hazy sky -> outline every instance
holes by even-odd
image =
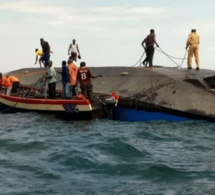
[[[68,59],[68,47],[74,38],[77,40],[83,61],[86,61],[88,66],[133,66],[140,58],[143,52],[141,45],[142,40],[148,35],[151,28],[155,29],[157,41],[161,49],[170,55],[180,58],[184,58],[187,37],[191,29],[195,28],[200,36],[200,68],[215,69],[215,1],[213,0],[152,0],[47,0],[0,0],[0,40],[1,50],[0,54],[1,66],[1,72],[5,72],[26,67],[39,67],[39,65],[34,65],[35,59],[34,48],[41,48],[39,39],[43,38],[48,41],[53,52],[51,58],[55,67],[61,66],[61,62]],[[172,67],[177,66],[160,52],[155,51],[154,64]],[[186,68],[186,60],[182,65]],[[175,61],[180,64],[181,60]],[[192,66],[195,67],[194,61]]]

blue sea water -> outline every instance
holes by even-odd
[[[154,121],[144,122],[127,122],[107,120],[73,121],[64,121],[59,119],[52,115],[39,114],[33,113],[18,113],[14,114],[0,114],[1,125],[0,126],[0,195],[7,195],[108,195],[200,195],[215,195],[215,124],[203,121],[194,121],[190,120],[182,122]]]

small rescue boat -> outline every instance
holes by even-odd
[[[1,112],[6,113],[23,112],[30,111],[44,113],[53,113],[60,117],[64,119],[81,120],[85,119],[102,118],[108,117],[107,108],[113,106],[112,101],[114,100],[113,96],[110,103],[108,103],[109,99],[105,98],[106,102],[101,100],[97,100],[94,106],[91,105],[90,101],[81,94],[78,95],[72,99],[61,99],[62,91],[58,90],[56,93],[56,99],[50,99],[46,98],[46,96],[42,95],[40,89],[27,86],[21,86],[19,92],[10,95],[6,95],[0,92],[0,106]]]

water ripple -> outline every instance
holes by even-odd
[[[42,194],[59,195],[71,194],[80,195],[90,194],[97,195],[119,195],[128,194],[137,195],[141,194],[152,195],[157,195],[161,194],[174,195],[182,194],[189,195],[198,194],[196,195],[213,194],[215,187],[215,125],[202,121],[169,122],[165,121],[135,122],[134,123],[106,120],[80,121],[65,121],[57,119],[54,115],[42,115],[34,113],[18,113],[14,114],[0,114],[0,120],[3,121],[0,128],[0,195],[23,195],[27,194],[36,195]]]

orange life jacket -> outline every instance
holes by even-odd
[[[4,76],[2,76],[1,83],[1,85],[7,87],[5,88],[10,87],[12,86],[12,82],[7,78]]]
[[[19,79],[17,77],[13,76],[9,76],[8,79],[8,81],[9,79],[11,83],[15,82],[19,82]]]
[[[68,66],[70,81],[70,85],[76,85],[77,79],[77,73],[78,69],[76,65],[72,63],[71,62]]]

